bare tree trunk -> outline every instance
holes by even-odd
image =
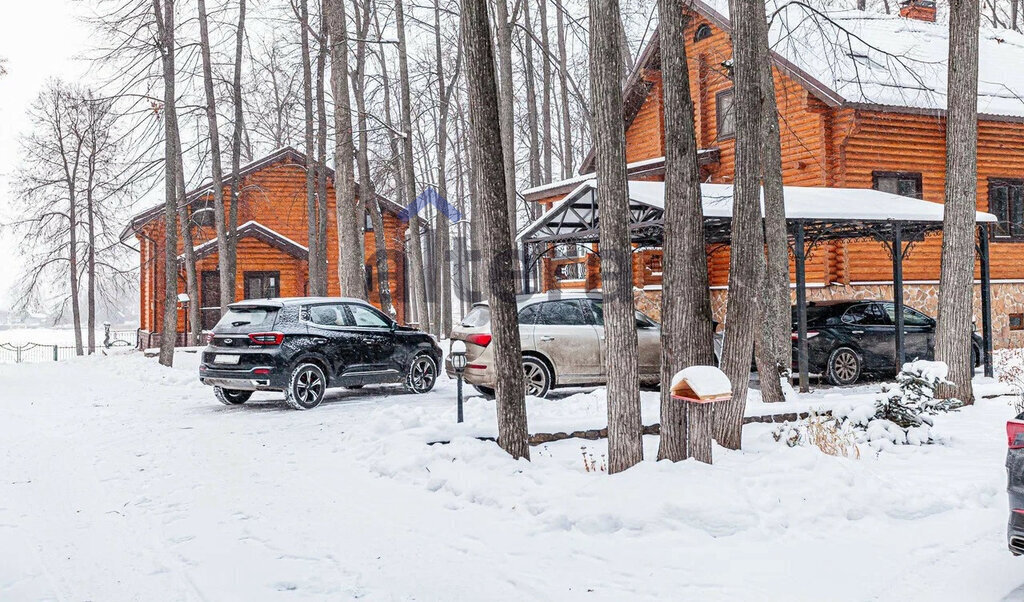
[[[715,437],[721,445],[731,449],[739,449],[742,437],[742,422],[748,387],[758,311],[758,295],[764,268],[764,239],[760,201],[759,165],[761,138],[759,130],[761,81],[758,68],[757,21],[764,6],[743,0],[730,0],[733,29],[733,44],[735,107],[734,112],[737,124],[735,171],[726,331],[722,362],[722,367],[732,383],[733,395],[730,401],[717,404],[715,419]]]
[[[607,354],[608,473],[622,472],[643,460],[641,411],[639,393],[636,323],[632,286],[632,252],[629,227],[630,219],[626,169],[624,124],[622,116],[620,10],[618,0],[590,0],[590,77],[597,181],[597,197],[600,214],[601,277],[604,294],[603,311]]]
[[[482,301],[486,277],[488,270],[487,258],[484,254],[484,237],[482,221],[478,216],[482,215],[480,184],[477,149],[474,144],[467,144],[467,155],[469,178],[470,212],[471,217],[470,224],[470,303],[476,303]],[[464,129],[470,132],[470,127]]]
[[[83,344],[81,328],[80,293],[79,263],[78,252],[78,231],[79,223],[76,190],[70,189],[68,208],[69,224],[69,245],[68,250],[70,277],[71,294],[70,298],[75,339],[75,349],[78,356],[83,355]]]
[[[235,41],[235,57],[232,91],[233,95],[234,121],[233,125],[231,166],[233,177],[231,178],[230,201],[227,226],[229,247],[227,267],[229,272],[227,277],[228,289],[220,291],[223,305],[225,296],[227,304],[234,301],[237,266],[237,232],[241,185],[240,169],[241,165],[242,135],[244,129],[241,76],[247,0],[239,0],[239,11]]]
[[[398,38],[398,50],[400,73],[401,103],[401,127],[403,134],[402,178],[405,189],[405,199],[407,207],[411,206],[416,199],[411,117],[411,99],[408,66],[403,0],[395,0],[395,15]],[[424,266],[420,235],[420,218],[414,210],[409,213],[410,263],[409,269],[413,288],[413,301],[420,324],[428,330],[432,331],[426,295]]]
[[[1010,28],[1014,30],[1018,30],[1018,24],[1019,0],[1010,0]]]
[[[515,458],[529,458],[529,452],[524,380],[522,374],[520,339],[513,274],[514,249],[509,234],[509,222],[498,102],[486,0],[463,0],[461,15],[461,28],[466,57],[466,78],[470,108],[470,124],[471,144],[477,149],[481,215],[485,230],[486,253],[491,257],[489,283],[491,318],[497,379],[496,396],[499,446]]]
[[[208,18],[205,0],[198,0],[198,5],[203,78],[210,145],[211,179],[214,201],[215,228],[217,237],[218,273],[220,296],[219,303],[221,316],[225,313],[229,296],[224,293],[235,286],[233,280],[228,280],[231,275],[230,260],[231,246],[228,239],[223,186],[223,177],[219,128],[216,106],[216,97],[214,88],[210,42],[208,30]],[[204,304],[209,300],[202,300]]]
[[[550,48],[547,15],[547,0],[539,0],[539,16],[541,32],[541,53],[543,57],[542,84],[541,129],[543,136],[541,155],[542,159],[542,177],[544,182],[551,182],[553,177],[552,168],[552,127],[551,104],[552,99],[551,80]]]
[[[950,30],[948,82],[948,104],[946,142],[946,179],[941,267],[935,347],[935,360],[946,362],[949,368],[948,379],[954,384],[940,387],[938,395],[959,399],[968,404],[973,404],[971,348],[973,277],[975,261],[975,215],[977,200],[977,100],[978,82],[979,4],[970,0],[952,0],[950,4]]]
[[[523,0],[523,25],[527,31],[523,38],[524,50],[522,54],[525,70],[525,75],[527,110],[527,125],[530,144],[528,159],[529,171],[529,183],[531,187],[539,185],[541,177],[541,152],[539,139],[537,97],[535,86],[535,80],[533,46],[533,34],[529,10],[530,0]]]
[[[351,106],[348,85],[348,35],[345,9],[343,0],[329,0],[328,23],[332,64],[331,85],[334,101],[335,133],[335,177],[336,219],[339,251],[338,268],[339,283],[342,295],[364,299],[366,295],[360,230],[363,223],[363,211],[355,196],[355,181],[353,161],[353,140],[351,118]]]
[[[166,366],[172,366],[177,332],[177,280],[178,276],[177,255],[177,165],[175,154],[177,149],[175,77],[174,0],[163,0],[162,10],[160,0],[154,0],[154,14],[157,27],[157,35],[161,58],[164,89],[164,131],[165,139],[164,160],[165,184],[164,219],[166,231],[164,253],[165,287],[162,330],[159,363]],[[81,344],[80,336],[76,343],[80,354]]]
[[[792,363],[792,348],[791,343],[792,317],[790,297],[789,253],[783,193],[782,164],[779,124],[766,17],[760,11],[756,15],[758,63],[754,66],[759,72],[760,90],[760,161],[764,200],[765,275],[762,281],[761,308],[761,332],[755,347],[762,399],[766,402],[785,402],[781,381],[789,378]]]
[[[328,291],[328,246],[327,236],[328,214],[327,177],[327,147],[328,127],[325,85],[325,74],[329,40],[327,0],[320,0],[320,29],[318,39],[318,46],[316,72],[317,155],[316,168],[316,233],[317,255],[319,262],[317,273],[319,280],[317,287],[325,295]],[[362,261],[360,252],[360,267]],[[363,222],[358,222],[357,227]]]
[[[86,268],[88,279],[87,302],[87,350],[90,355],[95,353],[95,335],[96,305],[95,301],[96,285],[96,217],[94,191],[94,178],[96,171],[96,156],[97,150],[95,124],[90,119],[88,134],[90,138],[87,161],[86,207],[87,243],[87,264]]]
[[[311,46],[309,36],[309,21],[308,0],[300,0],[299,11],[300,40],[303,83],[304,135],[306,161],[305,170],[306,213],[307,219],[307,245],[308,249],[307,270],[308,293],[312,296],[323,296],[327,291],[320,288],[325,281],[321,276],[321,269],[326,270],[323,258],[319,257],[320,244],[318,238],[319,230],[317,224],[318,212],[316,190],[316,173],[315,162],[316,152],[314,128],[314,120]]]
[[[512,58],[511,26],[506,0],[494,0],[495,37],[498,68],[498,93],[501,134],[504,162],[506,191],[508,206],[510,239],[514,242],[517,232],[517,212],[515,166],[514,100]]]
[[[372,224],[377,275],[378,294],[382,311],[393,317],[397,317],[391,296],[386,234],[380,208],[370,172],[368,130],[366,103],[366,42],[369,31],[371,12],[375,10],[374,0],[362,0],[362,4],[354,12],[357,36],[356,47],[356,68],[353,74],[353,91],[356,99],[358,137],[357,160],[360,179],[359,184],[359,197],[363,202]]]
[[[555,0],[556,14],[557,41],[559,52],[559,78],[563,147],[561,162],[562,166],[562,179],[572,178],[574,171],[572,133],[572,122],[570,115],[568,82],[566,34],[564,20],[564,7],[560,0]]]
[[[662,335],[661,378],[661,425],[658,458],[675,462],[690,457],[711,463],[711,417],[713,409],[709,404],[682,404],[672,400],[669,384],[678,370],[695,365],[714,365],[712,319],[694,118],[685,46],[685,16],[686,0],[660,0],[661,61],[664,83],[666,168],[665,179],[665,220],[663,250],[663,284],[661,302]],[[694,416],[688,421],[687,411]]]
[[[177,133],[175,159],[178,164],[176,170],[176,180],[178,213],[183,249],[183,255],[186,278],[186,292],[189,298],[187,305],[185,332],[187,346],[197,346],[201,335],[201,328],[198,278],[196,264],[196,256],[190,224],[189,209],[185,202],[185,185],[181,142],[180,137],[180,129],[176,123],[174,127]]]
[[[447,179],[447,131],[451,97],[461,64],[462,54],[462,46],[458,48],[455,71],[450,84],[446,84],[442,54],[440,11],[440,0],[435,0],[434,7],[435,45],[436,68],[438,81],[438,95],[440,102],[437,136],[437,183],[439,196],[447,201],[448,194]],[[452,287],[450,217],[438,208],[435,219],[435,245],[436,259],[439,265],[439,277],[436,289],[436,299],[435,304],[438,314],[436,325],[438,338],[445,338],[450,334],[452,326],[451,313],[451,293]]]

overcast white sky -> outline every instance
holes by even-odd
[[[18,201],[9,190],[9,175],[18,163],[18,135],[25,127],[25,112],[47,78],[60,77],[73,81],[80,79],[87,67],[75,58],[86,48],[89,28],[78,21],[82,5],[72,0],[8,0],[3,3],[3,15],[0,19],[0,56],[7,59],[7,75],[0,78],[0,220],[5,221],[10,217],[10,208]],[[6,236],[0,236],[0,308],[6,308],[10,304],[9,291],[19,273],[20,263],[13,251],[13,242]]]

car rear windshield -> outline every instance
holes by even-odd
[[[227,328],[252,327],[262,326],[271,322],[273,315],[278,311],[274,308],[256,307],[239,307],[235,308],[229,308],[227,312],[220,320],[217,325],[218,328]]]
[[[823,322],[835,313],[835,309],[828,306],[821,306],[807,305],[807,320],[808,324],[817,324]],[[798,317],[795,305],[792,309],[792,324],[794,331],[797,327]]]
[[[476,306],[463,318],[461,325],[465,327],[478,327],[486,325],[489,321],[490,317],[489,307],[485,306]]]

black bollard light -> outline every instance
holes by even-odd
[[[463,423],[463,377],[467,362],[466,354],[467,350],[465,342],[460,340],[456,340],[451,343],[450,350],[450,358],[451,364],[456,374],[457,382],[457,423]]]

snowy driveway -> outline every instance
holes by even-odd
[[[850,461],[773,443],[767,426],[747,426],[743,453],[715,449],[717,465],[647,463],[616,477],[584,472],[580,447],[599,458],[604,443],[573,440],[533,448],[534,462],[511,462],[491,445],[466,436],[493,424],[493,404],[475,397],[467,406],[468,425],[454,430],[453,384],[443,379],[436,393],[416,398],[393,388],[337,393],[311,412],[289,411],[266,395],[240,408],[221,407],[195,378],[194,357],[169,370],[135,354],[48,364],[0,366],[0,600],[348,600],[684,599],[689,600],[1024,600],[1024,563],[1005,552],[1004,423],[1011,411],[1005,399],[988,400],[938,423],[949,436],[948,445],[906,449]],[[532,426],[603,408],[600,391],[531,405]],[[648,437],[648,457],[655,457],[656,438]],[[438,438],[453,438],[451,445],[425,445]]]

